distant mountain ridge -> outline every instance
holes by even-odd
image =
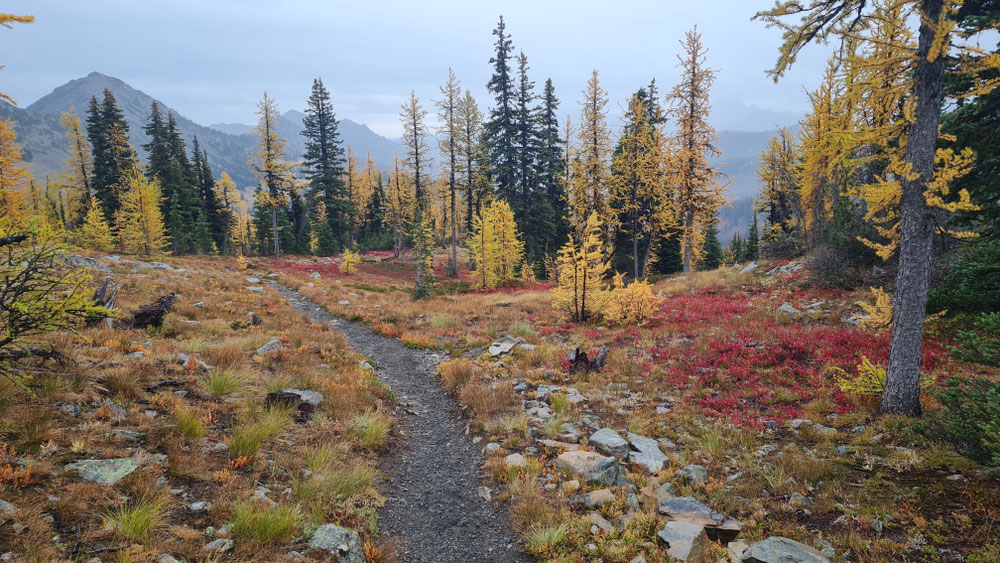
[[[257,184],[248,164],[255,141],[248,133],[253,126],[234,124],[207,127],[194,122],[166,104],[114,77],[93,72],[84,77],[69,81],[26,107],[20,108],[0,102],[0,118],[9,118],[16,123],[15,128],[19,142],[25,151],[25,159],[33,164],[33,172],[38,178],[60,170],[67,155],[65,135],[58,118],[72,107],[83,120],[91,97],[102,98],[104,89],[110,90],[124,112],[132,145],[144,157],[141,145],[149,141],[142,128],[146,124],[152,102],[156,101],[164,113],[171,112],[177,120],[180,132],[190,148],[196,136],[215,173],[227,172],[241,188]],[[365,126],[342,118],[340,129],[344,146],[352,145],[362,160],[370,151],[380,168],[390,168],[393,154],[401,150],[396,143],[376,134]],[[303,113],[291,109],[281,116],[277,128],[288,141],[287,158],[298,159],[304,153],[305,141],[301,134]]]

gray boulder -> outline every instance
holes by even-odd
[[[505,337],[492,343],[489,348],[489,352],[492,357],[500,357],[511,352],[516,345],[522,342],[522,339],[516,338]]]
[[[334,556],[335,560],[345,563],[366,563],[366,558],[363,551],[363,546],[359,534],[355,531],[332,524],[325,524],[318,527],[309,542],[309,548],[325,550]]]
[[[621,459],[628,457],[629,451],[629,447],[628,442],[612,429],[605,427],[592,434],[589,439],[589,445],[601,453]]]
[[[102,459],[81,460],[68,465],[65,469],[72,469],[77,471],[83,480],[102,484],[113,485],[136,470],[140,466],[135,458],[119,458],[117,459]]]
[[[280,350],[284,349],[284,346],[280,340],[276,339],[273,339],[267,343],[259,348],[254,352],[254,355],[260,355],[267,354],[271,352]]]
[[[699,563],[707,560],[706,551],[709,541],[703,526],[686,522],[671,521],[656,535],[668,546],[668,553],[671,557],[684,562]]]
[[[556,466],[559,471],[572,476],[578,476],[592,483],[608,486],[622,486],[627,482],[621,464],[613,457],[606,457],[594,452],[584,451],[568,451],[559,455],[556,460]]]
[[[745,563],[825,563],[831,559],[819,551],[806,545],[784,537],[773,536],[752,545],[743,553],[741,561]]]
[[[707,483],[708,477],[707,471],[703,466],[697,465],[689,465],[676,471],[675,476],[681,479],[685,484],[698,485],[703,485]]]
[[[692,497],[671,497],[663,500],[657,507],[657,511],[668,519],[686,522],[703,526],[719,526],[725,521],[725,517]]]
[[[3,514],[7,516],[12,516],[16,508],[14,505],[4,500],[0,499],[0,514]]]
[[[629,442],[635,451],[630,452],[629,457],[630,462],[643,468],[650,473],[655,473],[661,470],[668,459],[661,449],[656,440],[646,437],[631,433],[627,433],[627,437]]]

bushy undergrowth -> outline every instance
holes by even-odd
[[[953,378],[948,380],[945,391],[938,397],[943,407],[934,420],[934,427],[940,438],[949,443],[960,453],[978,462],[1000,466],[1000,384],[985,380],[963,381]]]
[[[958,346],[952,348],[953,353],[957,358],[965,361],[994,366],[1000,365],[1000,312],[994,313],[984,313],[975,321],[973,330],[960,331],[958,335]]]
[[[966,248],[961,257],[930,293],[928,297],[928,311],[935,312],[946,310],[952,313],[978,313],[991,312],[1000,310],[1000,239],[972,243]]]

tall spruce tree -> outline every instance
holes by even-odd
[[[320,200],[324,203],[327,220],[334,237],[340,247],[346,246],[350,241],[354,210],[350,192],[343,179],[345,153],[339,133],[339,123],[335,115],[330,93],[325,87],[321,79],[315,78],[303,120],[304,129],[302,133],[306,140],[305,151],[303,158],[305,176],[309,183],[309,198],[314,202]]]
[[[569,232],[567,192],[565,178],[565,162],[563,158],[563,147],[565,140],[560,135],[557,113],[560,102],[556,97],[551,79],[547,79],[544,85],[540,103],[536,110],[536,122],[538,139],[537,156],[537,168],[538,184],[540,191],[539,198],[544,198],[546,205],[545,227],[540,234],[533,260],[539,261],[542,252],[553,257]]]
[[[489,60],[493,67],[493,74],[487,85],[487,90],[494,95],[495,104],[484,127],[485,140],[488,148],[490,176],[498,196],[512,204],[517,197],[517,175],[518,153],[515,143],[517,136],[516,117],[517,103],[514,78],[511,71],[510,61],[513,57],[513,46],[504,21],[501,15],[498,25],[492,33],[496,38],[495,45],[495,55]]]
[[[721,265],[723,253],[722,247],[718,237],[717,217],[713,217],[708,221],[708,225],[704,231],[704,239],[702,243],[700,256],[698,262],[698,270],[713,270],[717,268]]]
[[[196,178],[196,184],[199,190],[205,217],[210,234],[212,246],[218,251],[222,251],[227,242],[229,216],[223,208],[223,204],[217,197],[216,183],[209,163],[207,153],[201,149],[196,136],[192,142],[193,167]]]
[[[108,221],[112,221],[115,213],[120,207],[118,193],[127,180],[127,176],[136,161],[135,152],[129,144],[128,135],[128,125],[124,117],[124,112],[118,107],[115,96],[106,88],[103,93],[103,101],[99,104],[96,97],[91,98],[87,118],[87,137],[90,142],[93,161],[91,188],[99,201]]]

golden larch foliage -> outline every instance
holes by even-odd
[[[574,240],[574,235],[570,234],[570,239],[558,253],[558,284],[553,290],[554,295],[553,304],[556,308],[567,311],[574,322],[582,322],[602,314],[608,302],[610,295],[604,278],[610,266],[605,255],[602,237],[603,233],[603,225],[596,213],[591,213],[579,243]]]

